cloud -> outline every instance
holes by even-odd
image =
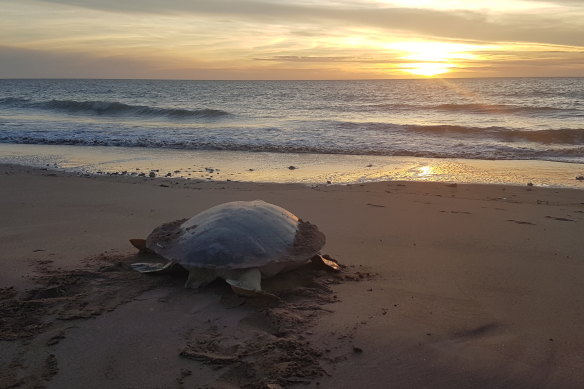
[[[406,75],[395,70],[406,61],[396,58],[368,58],[344,56],[276,56],[256,59],[256,61],[275,61],[279,66],[266,68],[257,68],[253,66],[223,66],[219,64],[205,65],[196,62],[188,64],[182,63],[171,66],[155,60],[146,60],[129,57],[99,57],[90,53],[76,52],[65,53],[23,49],[5,46],[0,46],[0,78],[128,78],[189,79],[340,79],[375,78],[389,76],[388,71],[393,71],[393,76]],[[491,57],[478,61],[468,61],[453,76],[584,76],[584,68],[583,53],[574,53],[556,57],[556,52],[551,51],[540,55],[535,58],[527,58],[523,56],[534,53],[517,51],[511,55],[506,52],[486,51],[480,54]],[[340,66],[350,62],[366,64],[379,65],[371,68],[349,67],[350,72]]]
[[[195,62],[173,66],[154,60],[146,60],[129,57],[99,57],[91,54],[79,52],[54,52],[16,48],[7,46],[0,46],[0,78],[67,78],[138,79],[193,79],[208,80],[233,79],[338,79],[371,77],[371,73],[356,71],[350,74],[338,69],[324,67],[308,68],[286,67],[262,69],[243,66],[222,66],[218,64],[203,64]]]
[[[289,62],[304,63],[346,63],[369,64],[395,64],[412,63],[412,60],[395,58],[386,56],[377,58],[369,58],[345,56],[301,56],[282,55],[278,56],[266,57],[258,58],[254,58],[255,61]]]
[[[17,48],[6,46],[0,46],[0,78],[140,78],[147,77],[148,73],[155,66],[147,61],[121,57],[98,57],[85,53],[72,53],[54,52]]]
[[[584,8],[584,2],[581,1],[583,0],[548,0],[550,1],[543,0],[539,0],[538,2],[550,4],[561,5],[568,5],[573,6],[580,7]]]
[[[359,62],[355,57],[344,56],[346,57],[328,57],[306,56],[283,56],[276,56],[265,58],[254,58],[254,60],[259,61],[266,61],[289,62]]]
[[[502,18],[495,18],[485,13],[474,11],[449,11],[414,8],[383,7],[370,5],[350,6],[345,3],[339,3],[335,6],[328,6],[309,4],[293,4],[282,1],[278,2],[243,0],[232,1],[226,0],[203,1],[199,0],[170,0],[163,2],[156,0],[39,0],[46,3],[68,5],[110,12],[168,14],[181,14],[214,15],[218,17],[240,18],[277,24],[304,23],[331,23],[346,26],[379,28],[390,31],[412,32],[429,36],[449,38],[460,38],[484,41],[516,41],[571,45],[584,45],[584,24],[577,14],[542,15],[524,14],[509,14]],[[555,3],[570,4],[578,4],[578,0],[560,0]],[[566,21],[568,15],[573,22]]]

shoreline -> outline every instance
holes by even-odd
[[[52,307],[53,311],[39,316],[46,327],[30,329],[36,334],[14,340],[0,340],[0,386],[63,388],[144,387],[204,387],[221,388],[257,384],[315,388],[384,387],[389,382],[400,388],[486,388],[547,387],[578,388],[584,380],[584,336],[581,331],[584,259],[584,192],[578,189],[520,186],[398,181],[341,185],[274,184],[167,178],[148,179],[115,175],[96,176],[0,164],[0,183],[3,189],[0,226],[1,265],[0,300],[4,320],[18,313],[41,314],[23,307]],[[182,288],[183,278],[153,278],[123,270],[135,252],[127,239],[143,237],[162,222],[187,217],[222,202],[255,199],[276,203],[318,226],[328,237],[323,251],[347,266],[342,278],[320,275],[311,286],[293,287],[277,306],[235,297],[221,282],[198,292]],[[283,277],[266,280],[264,288],[279,288],[292,280]],[[31,290],[36,299],[22,301]],[[13,301],[21,301],[16,311],[10,308]],[[251,350],[263,350],[256,358]]]
[[[518,185],[522,186],[531,183],[537,186],[584,189],[584,181],[577,178],[584,176],[584,165],[575,163],[525,160],[476,160],[411,157],[322,154],[292,154],[261,152],[213,151],[87,146],[68,146],[0,144],[0,163],[13,164],[84,174],[107,175],[149,176],[152,172],[156,177],[181,178],[187,180],[231,181],[257,183],[298,183],[307,185],[332,184],[352,184],[396,181]]]

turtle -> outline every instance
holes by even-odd
[[[219,278],[224,279],[236,293],[245,295],[262,294],[261,279],[270,277],[281,272],[291,270],[311,261],[333,271],[340,271],[340,266],[336,261],[320,256],[319,251],[325,244],[325,235],[313,224],[302,220],[284,208],[260,200],[227,202],[210,208],[188,219],[183,219],[163,224],[155,228],[146,239],[130,239],[131,244],[142,251],[152,252],[167,260],[167,263],[135,263],[131,265],[134,270],[145,273],[167,272],[177,267],[186,269],[189,273],[185,286],[197,289]]]

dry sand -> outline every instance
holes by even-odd
[[[227,183],[119,177],[80,177],[44,170],[0,165],[0,367],[0,388],[234,388],[238,387],[403,388],[582,388],[584,379],[584,191],[550,188],[395,182],[344,186],[315,186]],[[323,251],[347,266],[339,275],[309,267],[265,281],[263,286],[280,299],[253,299],[236,296],[219,281],[199,292],[182,288],[185,275],[148,276],[129,271],[128,264],[139,259],[127,239],[145,236],[160,223],[190,216],[210,206],[227,201],[261,199],[285,207],[327,233],[327,243]]]

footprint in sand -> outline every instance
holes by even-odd
[[[547,218],[554,220],[560,221],[575,222],[575,220],[566,218],[558,217],[548,216],[544,216]]]
[[[535,225],[535,223],[523,221],[516,220],[512,219],[508,219],[507,221],[512,222],[519,224],[526,225]]]
[[[501,323],[495,322],[491,322],[480,326],[468,329],[465,329],[454,332],[452,335],[453,338],[461,340],[468,340],[476,338],[483,337],[490,335],[502,327]]]

